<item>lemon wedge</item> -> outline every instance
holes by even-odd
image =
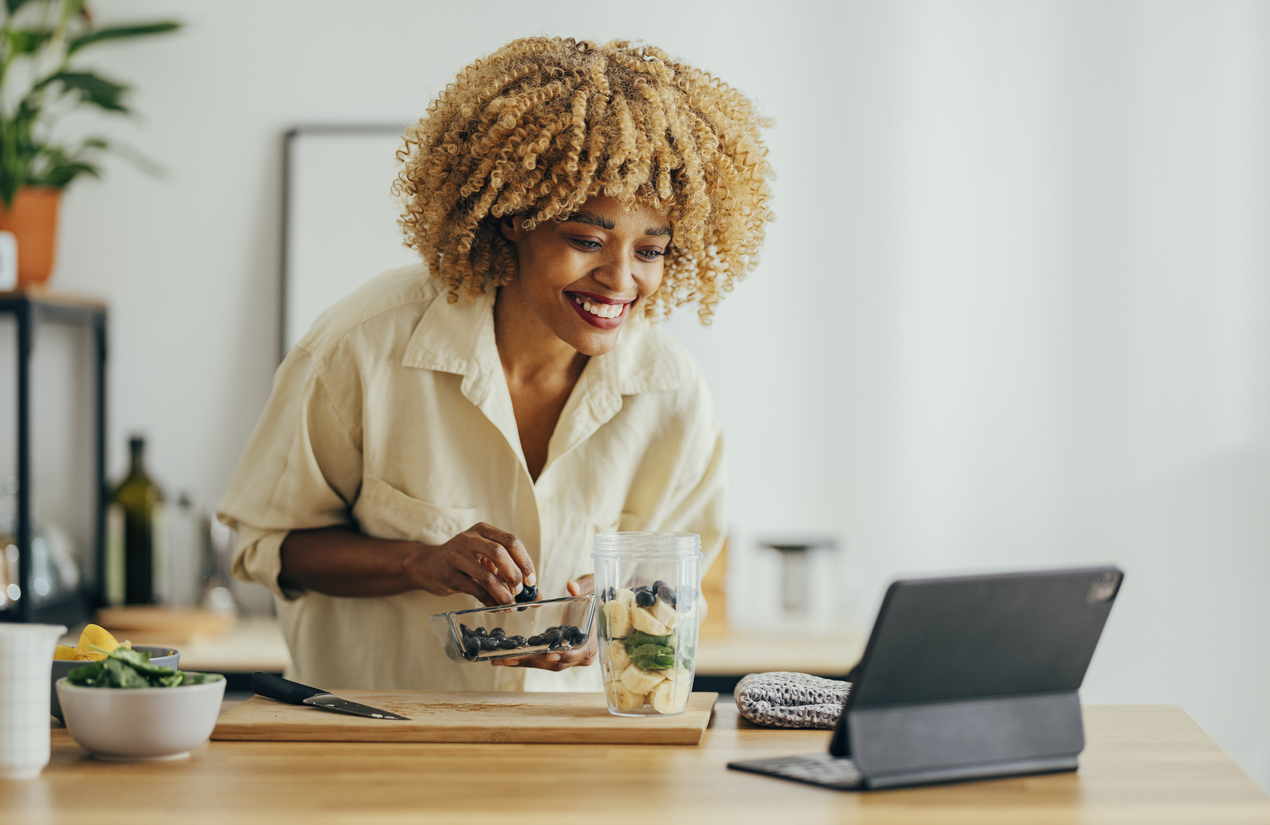
[[[54,659],[81,661],[100,661],[106,658],[109,653],[121,645],[108,631],[96,624],[88,624],[81,633],[77,646],[73,649],[65,645],[58,645]],[[126,642],[124,646],[131,647]]]

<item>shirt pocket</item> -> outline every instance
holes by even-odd
[[[431,503],[409,496],[375,476],[365,476],[353,513],[363,531],[369,535],[387,539],[417,541],[429,544],[442,544],[478,522],[476,507],[457,507]]]
[[[649,530],[648,519],[633,513],[623,511],[618,520],[607,524],[597,524],[593,525],[595,533],[617,532],[632,532]]]

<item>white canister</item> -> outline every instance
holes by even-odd
[[[63,626],[38,624],[0,623],[0,779],[27,779],[37,777],[50,759],[50,674],[57,641],[68,629]]]

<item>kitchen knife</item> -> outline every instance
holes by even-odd
[[[409,720],[408,717],[338,698],[330,693],[294,682],[263,672],[256,672],[251,675],[250,686],[256,694],[291,704],[303,704],[330,710],[376,719]]]

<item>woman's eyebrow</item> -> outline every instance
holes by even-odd
[[[615,222],[598,214],[586,211],[578,211],[562,219],[561,223],[573,222],[596,226],[608,230],[615,230]],[[664,226],[654,226],[645,230],[645,236],[668,236],[672,234],[671,228]]]
[[[568,216],[561,221],[563,223],[574,222],[592,225],[608,230],[613,230],[615,227],[615,222],[600,215],[591,212],[583,211],[579,211]]]

